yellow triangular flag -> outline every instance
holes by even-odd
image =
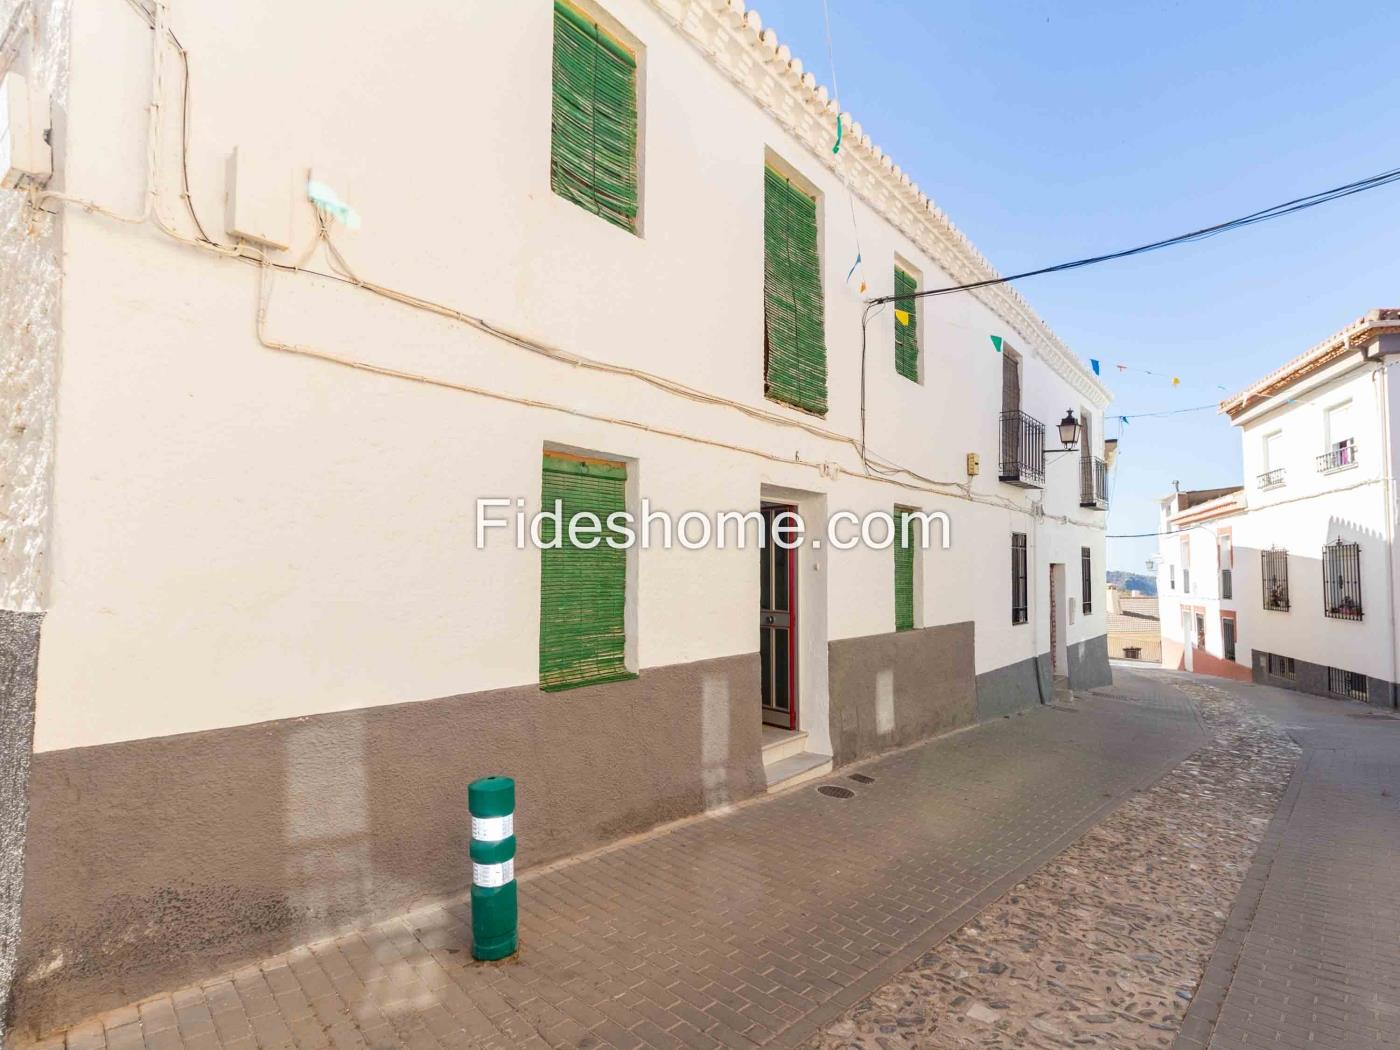
[[[897,309],[894,311],[896,317],[900,324],[907,326],[910,322],[910,316],[908,311]]]
[[[866,282],[862,280],[859,286],[858,294],[863,294],[866,292],[867,286]]]
[[[1180,386],[1180,381],[1179,377],[1172,377],[1172,386]]]

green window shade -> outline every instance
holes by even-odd
[[[822,416],[827,412],[827,370],[824,334],[824,305],[817,237],[816,202],[783,176],[765,166],[765,267],[764,290],[765,314],[765,394],[772,398]]]
[[[560,545],[555,547],[556,526],[547,518],[542,525],[540,652],[540,685],[549,690],[632,677],[625,665],[626,551],[608,546],[607,537],[623,538],[619,531],[607,529],[607,517],[614,512],[625,511],[626,469],[624,465],[546,455],[543,462],[542,509],[552,512],[557,500],[561,505]],[[579,539],[587,545],[596,535],[599,543],[591,549],[571,544],[568,523],[582,512],[593,512],[602,524],[601,532],[580,534]]]
[[[906,530],[905,524],[910,512],[896,506],[894,513],[896,533],[893,546],[895,577],[895,625],[897,631],[912,630],[914,626],[914,550],[913,540],[914,530],[912,526]]]
[[[554,26],[552,147],[551,152],[551,185],[555,193],[625,229],[635,232],[639,206],[639,185],[637,151],[638,125],[635,58],[591,21],[564,3],[556,3]]]
[[[895,301],[893,306],[907,314],[908,324],[902,323],[899,318],[895,318],[895,332],[896,370],[899,375],[914,381],[919,380],[918,309],[918,300],[910,298]],[[897,265],[894,270],[894,290],[896,295],[909,295],[918,291],[917,281]]]

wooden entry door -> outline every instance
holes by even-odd
[[[762,718],[764,724],[786,729],[797,729],[797,550],[784,548],[771,542],[773,519],[783,512],[795,512],[796,507],[765,503],[762,507],[764,522],[763,542],[760,546],[760,606],[759,615],[761,670]]]

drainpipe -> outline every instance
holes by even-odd
[[[1397,621],[1394,547],[1395,537],[1394,523],[1395,501],[1393,482],[1394,465],[1391,461],[1390,422],[1388,389],[1389,383],[1388,368],[1379,350],[1373,357],[1369,346],[1363,349],[1363,357],[1369,361],[1375,361],[1378,366],[1372,373],[1373,388],[1378,404],[1378,415],[1381,423],[1385,538],[1387,569],[1387,604],[1390,642],[1389,649],[1390,664],[1389,687],[1392,709],[1400,707],[1400,697],[1396,694],[1400,679],[1400,657],[1397,653]]]

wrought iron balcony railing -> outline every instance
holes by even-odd
[[[1045,478],[1045,425],[1021,411],[1001,412],[1000,465],[999,480],[1024,487],[1043,487]]]
[[[1081,457],[1081,507],[1107,509],[1106,473],[1107,469],[1104,460],[1090,457]]]
[[[1258,475],[1257,482],[1258,488],[1263,489],[1268,489],[1278,487],[1284,484],[1285,473],[1285,469],[1281,467]]]
[[[1357,465],[1357,455],[1354,441],[1349,440],[1337,443],[1332,449],[1316,457],[1316,470],[1321,473],[1328,473]]]

